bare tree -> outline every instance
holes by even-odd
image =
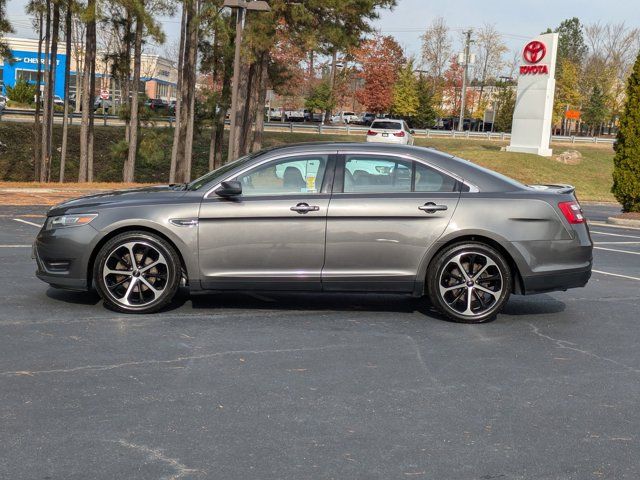
[[[452,54],[452,43],[449,29],[443,17],[437,17],[430,25],[422,36],[422,61],[426,70],[433,78],[440,79],[445,71]]]
[[[53,95],[55,90],[56,80],[58,43],[59,35],[60,11],[60,0],[53,0],[53,14],[51,30],[51,50],[49,60],[49,64],[47,82],[45,90],[45,108],[42,127],[43,131],[42,140],[42,155],[40,177],[42,181],[50,181],[52,157],[52,142],[54,115],[54,108]]]
[[[138,87],[140,78],[141,66],[141,55],[144,25],[144,21],[141,15],[137,15],[134,40],[134,61],[131,97],[130,110],[130,124],[128,142],[129,145],[128,156],[123,168],[123,181],[128,183],[133,182],[134,176],[135,162],[137,154],[138,140],[138,131],[139,89]]]
[[[78,181],[83,182],[92,181],[93,173],[93,102],[95,83],[96,43],[96,0],[88,0],[85,14],[87,18],[86,25],[85,54],[82,82],[82,115],[80,139],[80,150],[79,173]]]
[[[174,142],[172,154],[170,181],[182,183],[190,180],[193,141],[195,98],[196,68],[199,32],[199,15],[201,0],[184,0],[183,5],[181,36],[180,46],[181,46],[180,64],[178,74],[178,90],[176,106],[176,124],[174,134]]]
[[[500,71],[504,66],[504,60],[503,56],[508,50],[503,40],[501,35],[492,24],[485,24],[478,32],[476,36],[476,48],[478,53],[478,57],[475,66],[474,76],[480,82],[480,87],[477,104],[480,108],[482,106],[484,90],[488,79],[492,77],[496,77]]]
[[[603,24],[598,22],[585,27],[586,42],[589,47],[589,55],[585,65],[582,86],[583,94],[590,94],[592,88],[595,83],[604,91],[608,100],[611,117],[609,124],[611,126],[616,116],[620,113],[625,97],[625,86],[640,45],[640,29],[628,27],[624,22],[616,24],[609,23]]]
[[[82,95],[82,74],[84,70],[84,58],[85,54],[84,50],[86,30],[86,24],[80,19],[80,15],[76,12],[73,12],[71,33],[72,37],[72,56],[75,66],[75,92],[76,98],[74,111],[77,113],[80,112],[81,106],[80,100]]]
[[[128,155],[123,168],[123,182],[134,182],[135,165],[138,149],[139,121],[139,88],[142,64],[142,49],[145,36],[149,35],[156,41],[160,43],[164,42],[164,35],[151,12],[155,15],[166,13],[173,13],[169,3],[164,0],[137,0],[134,4],[135,29],[133,42],[134,46],[133,69],[133,75],[130,88],[131,96],[129,109],[130,115],[130,122],[128,138]]]
[[[187,40],[187,11],[186,4],[183,3],[181,14],[181,29],[179,43],[179,48],[177,56],[178,60],[178,74],[176,90],[175,124],[174,131],[174,137],[172,145],[172,152],[170,168],[170,175],[169,179],[170,183],[175,183],[176,173],[178,162],[178,145],[180,141],[181,131],[180,127],[181,119],[182,88],[184,64],[184,51]]]
[[[64,182],[65,169],[68,144],[68,130],[70,74],[71,54],[71,36],[72,22],[73,0],[67,0],[65,16],[65,55],[64,92],[64,102],[63,125],[60,166],[59,182]]]
[[[35,99],[36,103],[34,119],[34,150],[33,162],[34,168],[34,177],[35,181],[40,181],[41,135],[41,121],[40,117],[41,109],[41,91],[40,86],[42,79],[42,51],[44,39],[43,34],[44,18],[44,10],[45,6],[41,0],[31,0],[27,6],[26,11],[35,17],[33,21],[34,29],[37,28],[39,33],[38,38],[38,57],[36,79],[36,94]]]
[[[521,52],[516,49],[511,54],[509,58],[505,63],[504,72],[508,78],[512,79],[515,78],[517,70],[521,60]]]

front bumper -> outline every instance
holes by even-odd
[[[37,269],[35,274],[38,278],[56,288],[85,291],[90,288],[89,265],[92,248],[98,233],[90,224],[82,226],[49,230],[41,229],[33,245],[32,256],[36,261]]]

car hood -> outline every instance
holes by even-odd
[[[146,187],[130,189],[107,191],[89,195],[69,200],[50,208],[48,212],[49,216],[60,215],[70,212],[79,213],[81,209],[83,213],[91,213],[91,211],[101,208],[111,206],[130,206],[150,204],[159,204],[172,201],[180,197],[184,196],[185,192],[180,185],[159,185],[161,186]]]

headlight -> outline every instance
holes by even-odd
[[[51,217],[48,222],[48,229],[58,228],[80,226],[88,224],[98,216],[98,214],[77,214],[73,215],[63,215],[59,216]]]

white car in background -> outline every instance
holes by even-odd
[[[343,124],[358,123],[361,117],[354,112],[348,111],[343,111],[331,117],[331,123],[345,123]]]
[[[382,119],[378,119],[373,121],[367,133],[366,141],[370,143],[387,143],[403,145],[414,145],[414,131],[410,129],[404,120]]]
[[[4,97],[6,96],[0,94],[0,112],[6,108],[7,101],[7,97]]]

